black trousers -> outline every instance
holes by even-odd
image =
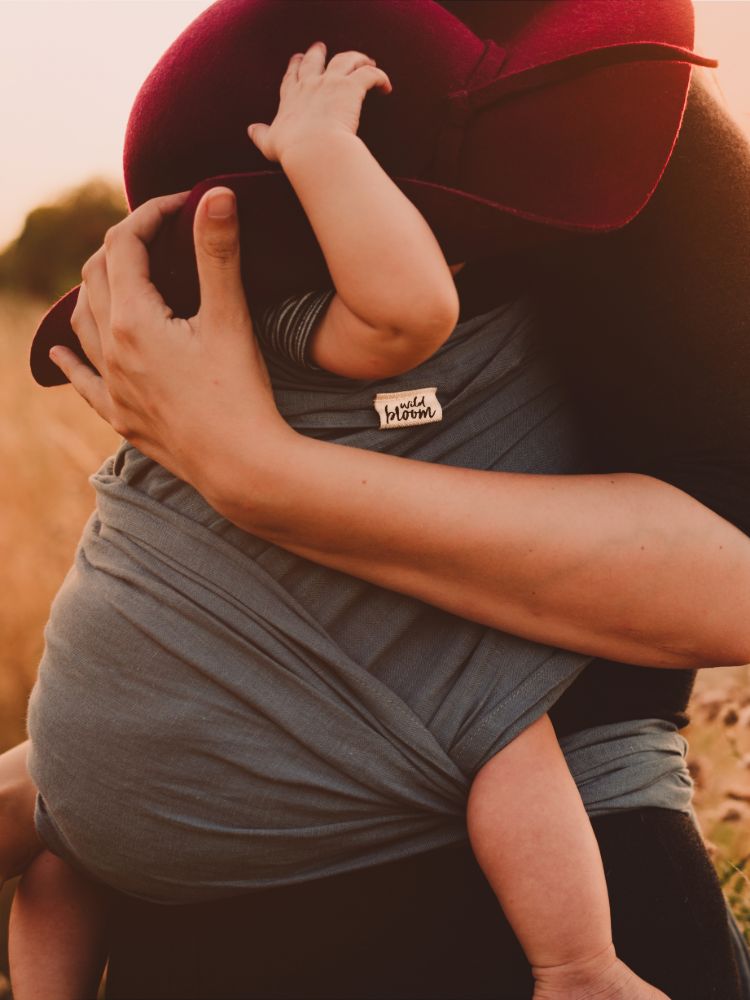
[[[256,892],[214,902],[176,906],[149,904],[116,894],[107,1000],[188,1000],[192,998],[319,998],[323,1000],[397,1000],[529,1000],[532,986],[527,963],[467,844],[458,844],[397,862],[290,887]],[[604,861],[612,906],[615,944],[621,959],[674,1000],[737,1000],[739,992],[724,903],[715,875],[694,827],[686,816],[663,809],[646,809],[598,818],[593,822]]]

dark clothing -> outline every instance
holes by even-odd
[[[169,907],[123,898],[119,907],[109,970],[108,1000],[212,1000],[236,998],[316,998],[330,1000],[529,1000],[532,988],[527,962],[467,844],[459,844],[351,873],[275,890],[263,890],[214,903]],[[726,931],[727,919],[720,889],[690,819],[670,810],[648,809],[597,818],[593,822],[604,860],[613,912],[615,946],[621,958],[645,979],[664,990],[672,1000],[739,1000]]]
[[[548,711],[559,738],[588,727],[640,718],[662,718],[682,728],[688,721],[686,711],[695,676],[693,671],[648,668],[616,663],[599,659],[592,662]],[[492,307],[492,303],[532,291],[535,286],[528,276],[533,273],[528,263],[497,258],[469,262],[455,277],[461,305],[459,323]],[[565,364],[566,377],[578,387],[589,377],[604,378],[603,372],[596,370],[595,363],[600,361],[587,344],[575,356],[576,365]],[[545,296],[544,301],[549,314],[544,329],[549,330],[550,341],[560,333],[562,319],[554,313],[554,298]],[[595,415],[582,402],[580,411],[582,432],[587,434],[592,449],[601,444],[591,437],[589,428],[596,425]],[[565,337],[580,336],[573,321],[565,330]],[[708,478],[711,470],[706,470],[703,478]]]

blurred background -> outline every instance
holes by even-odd
[[[24,739],[25,706],[43,647],[43,629],[51,601],[69,566],[81,528],[94,506],[88,477],[117,445],[116,435],[94,415],[70,387],[42,390],[32,380],[26,363],[30,341],[41,316],[56,298],[80,281],[81,264],[100,246],[105,230],[127,212],[121,180],[121,155],[126,122],[132,102],[147,73],[172,41],[209,3],[192,0],[0,0],[0,269],[0,549],[0,713],[0,751]],[[693,722],[688,733],[700,822],[724,887],[750,939],[750,721],[750,667],[701,673],[693,702]],[[699,0],[695,3],[698,51],[720,59],[720,69],[710,74],[718,94],[750,135],[750,0]],[[0,901],[0,971],[4,968],[3,939],[10,885]],[[8,994],[0,972],[0,1000]]]

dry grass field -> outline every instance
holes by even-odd
[[[116,447],[118,438],[69,387],[43,390],[32,381],[27,362],[28,346],[45,304],[0,296],[0,515],[0,587],[0,750],[23,739],[25,705],[43,647],[43,628],[50,603],[71,562],[80,531],[93,507],[94,493],[86,479]],[[693,722],[687,735],[691,744],[691,763],[696,783],[696,807],[719,874],[750,939],[750,883],[744,869],[750,867],[750,666],[701,674],[693,701]]]
[[[750,943],[750,666],[700,672],[691,704],[692,723],[684,733],[690,744],[689,762],[695,785],[695,806],[703,833],[725,891]]]
[[[86,479],[115,448],[119,439],[70,388],[41,389],[31,378],[27,358],[32,335],[46,305],[0,295],[0,546],[0,712],[0,751],[24,739],[26,703],[43,647],[43,629],[51,601],[71,562],[81,530],[94,505],[94,492]],[[12,884],[0,895],[0,969],[6,969],[5,932]],[[0,1000],[8,995],[0,972]]]
[[[26,358],[34,330],[45,305],[2,296],[0,300],[0,469],[0,568],[4,599],[0,605],[0,741],[3,749],[22,739],[25,703],[42,649],[42,633],[49,605],[70,563],[81,528],[93,507],[95,497],[87,479],[117,444],[117,437],[68,386],[42,390],[32,379]]]

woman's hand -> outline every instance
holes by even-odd
[[[120,434],[180,478],[192,483],[211,468],[216,451],[215,440],[226,441],[228,426],[245,440],[260,421],[259,452],[274,448],[277,434],[292,433],[277,411],[264,363],[258,349],[240,276],[238,235],[234,196],[228,188],[214,188],[204,194],[195,212],[194,233],[201,301],[199,312],[189,319],[175,318],[149,277],[148,245],[166,215],[182,206],[188,191],[149,200],[108,231],[103,245],[82,268],[83,280],[71,323],[99,376],[65,347],[54,347],[49,354],[80,394]]]
[[[376,67],[375,61],[363,53],[355,51],[336,53],[325,67],[326,47],[323,42],[315,42],[304,54],[296,53],[291,58],[281,84],[279,108],[271,125],[255,123],[248,126],[248,135],[267,159],[282,163],[288,150],[312,137],[316,142],[328,132],[357,133],[362,105],[367,92],[374,87],[390,93],[393,87],[384,71]]]

